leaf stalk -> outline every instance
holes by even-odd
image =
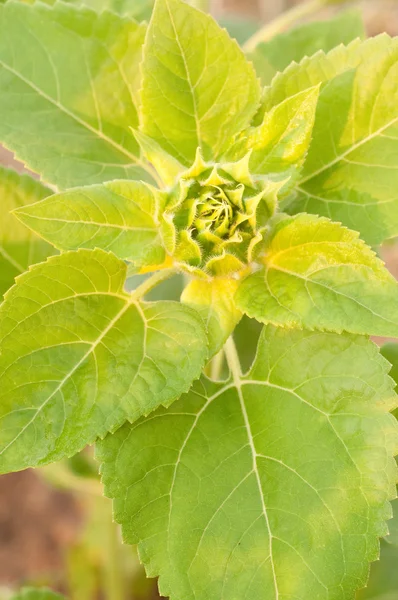
[[[242,374],[241,366],[237,349],[234,341],[232,336],[230,336],[227,341],[224,347],[225,354],[226,358],[234,383],[239,387],[240,382]]]
[[[178,272],[176,268],[172,268],[166,269],[156,272],[148,278],[131,293],[131,301],[135,301],[140,299],[148,293],[155,287],[164,281],[170,278]]]

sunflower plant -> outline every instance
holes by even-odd
[[[210,16],[179,0],[157,0],[148,26],[126,14],[63,3],[30,5],[12,0],[0,6],[0,141],[42,179],[1,170],[0,185],[5,211],[1,228],[0,385],[0,472],[5,473],[60,461],[95,443],[105,494],[113,500],[114,514],[127,544],[136,544],[149,577],[159,576],[160,593],[174,600],[351,600],[367,580],[369,563],[379,557],[379,538],[386,535],[397,478],[398,428],[391,412],[398,404],[388,363],[368,336],[398,337],[398,284],[379,257],[377,246],[398,234],[398,41],[386,35],[364,40],[354,15],[338,16],[333,27],[312,24],[248,48],[246,53]],[[182,281],[182,296],[172,298]]]

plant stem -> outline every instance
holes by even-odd
[[[213,358],[211,362],[210,369],[210,378],[216,381],[218,381],[220,377],[222,368],[223,367],[224,357],[224,351],[222,348]]]
[[[242,374],[240,362],[239,357],[235,343],[232,336],[230,336],[227,341],[224,347],[225,354],[229,368],[231,372],[233,379],[234,383],[239,387]]]
[[[140,285],[131,293],[131,301],[139,300],[155,287],[163,281],[168,279],[177,273],[177,270],[174,268],[170,268],[159,271],[155,273],[147,279]]]
[[[296,22],[316,12],[325,6],[330,4],[330,0],[308,0],[308,1],[298,5],[289,10],[282,13],[279,17],[268,23],[258,31],[243,45],[243,50],[246,52],[252,52],[260,42],[265,42],[269,40],[277,34],[282,32],[292,25]]]

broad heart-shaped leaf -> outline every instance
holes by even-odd
[[[131,261],[137,266],[162,264],[165,259],[165,252],[161,237],[159,225],[165,200],[162,192],[142,182],[120,180],[97,185],[73,189],[66,192],[54,195],[38,203],[18,209],[15,213],[22,222],[27,225],[60,250],[76,250],[80,248],[111,250],[119,258]]]
[[[10,212],[15,209],[40,200],[53,192],[27,175],[20,175],[11,170],[0,167],[0,203],[2,212],[0,222],[0,298],[13,285],[15,277],[21,274],[32,264],[43,260],[54,252],[53,248],[34,234],[17,220]]]
[[[186,286],[181,297],[182,302],[192,307],[200,313],[205,322],[209,341],[209,356],[211,357],[219,351],[242,317],[242,312],[236,308],[233,298],[239,283],[231,278],[216,277],[210,280],[194,279]]]
[[[122,18],[110,12],[98,14],[86,8],[79,8],[60,2],[51,7],[40,3],[30,6],[21,2],[8,2],[0,7],[0,140],[33,170],[39,172],[45,180],[63,189],[74,186],[91,184],[119,178],[152,180],[149,166],[141,162],[139,147],[130,130],[138,124],[137,112],[140,62],[146,27],[128,18]]]
[[[250,152],[249,166],[252,173],[259,174],[276,173],[292,177],[293,181],[299,177],[299,170],[304,161],[310,145],[318,98],[319,86],[315,86],[288,98],[265,114],[261,124],[244,131],[226,155],[232,160],[236,160]]]
[[[143,132],[154,139],[160,146],[184,165],[189,166],[194,162],[197,148],[201,147],[205,158],[217,157],[232,137],[247,126],[257,109],[260,95],[260,89],[253,67],[247,61],[235,40],[230,39],[226,31],[221,29],[211,17],[193,8],[181,0],[157,0],[144,46],[141,124]]]
[[[21,590],[21,591],[12,597],[12,600],[62,600],[66,598],[64,596],[46,588],[36,588],[28,587]]]
[[[248,58],[253,61],[256,71],[264,85],[269,85],[275,74],[287,68],[293,61],[300,62],[305,56],[311,56],[320,50],[328,52],[340,44],[347,44],[356,38],[364,38],[364,28],[360,11],[347,11],[339,14],[334,18],[323,21],[308,23],[299,26],[286,33],[276,35],[269,41],[259,43],[253,51],[248,52]]]
[[[0,473],[54,461],[77,452],[87,444],[115,429],[127,419],[133,421],[162,404],[167,405],[189,388],[193,379],[198,378],[207,355],[207,342],[203,322],[197,312],[177,302],[138,303],[133,295],[123,292],[126,270],[125,264],[114,256],[101,251],[81,250],[60,255],[36,266],[19,278],[16,285],[8,292],[0,310]]]
[[[282,600],[353,600],[355,590],[366,583],[369,562],[378,558],[378,536],[385,534],[384,520],[392,513],[386,501],[395,495],[396,467],[392,456],[397,449],[397,424],[388,412],[396,403],[386,361],[380,355],[375,345],[364,337],[282,329],[269,326],[263,330],[255,363],[248,375],[218,384],[204,378],[168,410],[161,410],[131,426],[126,425],[97,445],[106,494],[114,499],[114,514],[128,543],[139,543],[139,551],[149,576],[160,575],[160,592],[172,600]]]
[[[283,326],[336,331],[346,331],[363,334],[398,337],[398,284],[374,253],[363,241],[358,238],[358,234],[324,218],[319,218],[313,215],[300,214],[294,217],[280,216],[270,233],[262,260],[265,267],[244,279],[235,296],[237,307],[250,316],[262,322]]]

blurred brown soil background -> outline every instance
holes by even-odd
[[[67,555],[68,549],[79,543],[79,539],[86,516],[84,508],[77,495],[54,488],[31,470],[0,477],[0,600],[8,598],[6,590],[10,587],[16,588],[29,582],[50,585],[62,591],[67,591],[65,579]],[[212,11],[215,16],[250,17],[260,24],[269,20],[301,0],[213,0]],[[398,0],[365,0],[354,4],[362,8],[368,33],[372,35],[385,31],[392,35],[398,34]],[[383,250],[383,256],[391,272],[398,278],[398,244],[390,243]],[[0,147],[0,164],[23,171],[23,165],[15,161],[10,153]],[[154,584],[145,597],[140,594],[139,598],[148,600],[158,598]],[[318,14],[317,18],[326,17],[338,9],[330,8]],[[133,593],[131,600],[139,599]]]

